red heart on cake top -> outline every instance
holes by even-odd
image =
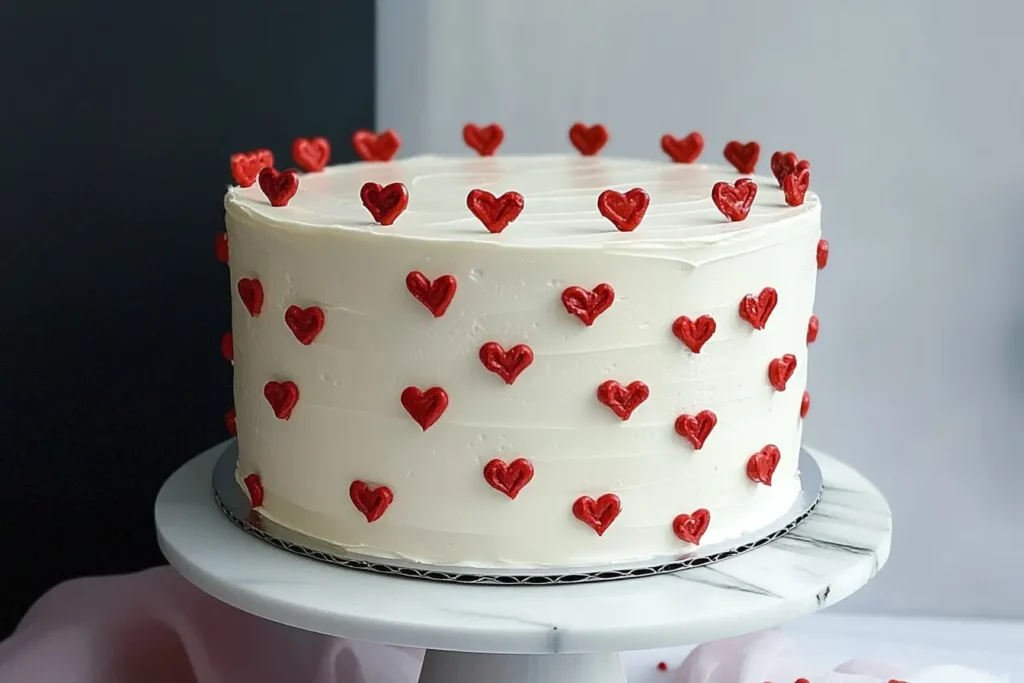
[[[237,284],[237,290],[240,298],[246,308],[252,317],[258,316],[261,312],[264,301],[264,291],[261,282],[257,279],[241,278]]]
[[[307,172],[318,172],[323,170],[327,165],[330,159],[331,149],[329,141],[325,137],[303,138],[299,137],[292,141],[291,148],[292,158],[299,167]]]
[[[603,283],[596,286],[592,292],[581,287],[573,286],[566,288],[561,295],[562,304],[568,312],[577,317],[587,326],[591,326],[596,319],[614,303],[615,295],[613,288],[607,284]]]
[[[788,205],[794,207],[802,205],[809,186],[810,178],[809,170],[803,169],[786,175],[783,180],[783,187],[785,200]]]
[[[403,390],[400,399],[403,406],[412,418],[420,425],[424,432],[437,421],[445,411],[448,405],[448,395],[442,387],[433,387],[423,391],[413,385]]]
[[[804,391],[801,402],[800,411],[800,417],[805,418],[809,411],[810,405],[810,396],[808,392]]]
[[[702,135],[695,131],[682,138],[677,138],[669,134],[663,135],[661,139],[661,148],[674,162],[681,163],[691,163],[697,159],[701,153],[704,147],[704,140]]]
[[[223,334],[221,341],[221,351],[224,358],[229,361],[233,361],[233,336],[231,332]]]
[[[282,207],[287,206],[290,200],[296,193],[299,186],[298,174],[293,169],[280,172],[270,167],[265,167],[259,173],[258,180],[260,189],[267,198],[272,207]]]
[[[795,153],[791,152],[774,152],[771,158],[771,171],[778,182],[780,187],[782,187],[784,177],[789,174],[804,169],[809,169],[809,162],[804,160],[799,160]]]
[[[356,480],[351,483],[349,492],[351,501],[356,509],[365,516],[367,522],[371,523],[379,519],[385,512],[393,500],[393,494],[389,487],[383,485],[373,488],[361,481]]]
[[[689,348],[694,354],[699,354],[703,346],[715,333],[717,326],[715,321],[710,315],[702,315],[693,321],[686,316],[681,316],[674,321],[672,328],[673,334]]]
[[[675,517],[672,524],[673,531],[677,537],[686,542],[691,544],[698,545],[701,539],[709,527],[710,521],[710,512],[706,509],[701,508],[690,514],[680,514]]]
[[[507,384],[512,385],[517,377],[533,362],[534,356],[531,348],[524,344],[518,344],[506,351],[497,342],[487,342],[480,348],[479,355],[481,361],[486,369],[500,376]]]
[[[223,263],[228,263],[229,259],[228,242],[228,238],[227,233],[221,233],[216,237],[215,244],[215,253],[217,260]]]
[[[362,186],[360,195],[362,202],[377,223],[385,226],[392,225],[395,221],[408,206],[409,196],[406,186],[401,183],[392,183],[382,187],[379,183],[367,182]]]
[[[257,508],[262,506],[264,497],[264,493],[260,477],[255,473],[251,473],[244,478],[243,482],[247,490],[250,500],[250,504],[252,508]]]
[[[750,457],[747,464],[747,475],[750,480],[769,486],[772,486],[772,478],[781,458],[780,450],[775,445],[766,445],[761,450]]]
[[[274,158],[271,151],[264,149],[234,154],[230,157],[230,165],[233,178],[240,187],[247,188],[254,184],[260,171],[266,167],[274,167]]]
[[[432,281],[419,271],[412,271],[407,275],[406,284],[408,291],[430,311],[434,317],[441,317],[447,309],[455,294],[457,286],[456,279],[451,275],[443,275]]]
[[[601,537],[621,512],[621,502],[617,495],[611,493],[607,493],[602,495],[596,500],[588,496],[582,496],[574,502],[572,510],[575,517],[589,526]]]
[[[474,189],[467,195],[467,207],[483,224],[490,233],[500,233],[513,221],[517,218],[524,208],[524,197],[517,192],[506,192],[499,198],[484,190]]]
[[[285,322],[296,338],[303,345],[310,345],[322,330],[325,323],[325,314],[321,308],[314,306],[306,308],[302,308],[296,305],[292,305],[285,311]]]
[[[279,382],[275,381],[265,383],[264,395],[277,418],[283,420],[288,420],[299,398],[299,391],[297,386],[294,382],[288,381]]]
[[[610,408],[614,414],[624,421],[628,420],[635,409],[649,397],[649,389],[646,384],[638,380],[632,382],[625,387],[613,380],[607,380],[598,386],[597,397],[600,402]]]
[[[365,161],[379,161],[383,162],[390,161],[400,148],[401,142],[399,135],[394,131],[389,129],[377,134],[368,130],[360,130],[353,134],[352,145],[358,156]]]
[[[484,127],[480,127],[473,123],[467,123],[463,129],[463,138],[466,144],[481,156],[492,156],[504,140],[504,129],[498,124],[492,123]]]
[[[787,382],[794,374],[797,364],[797,358],[792,354],[786,354],[781,357],[770,360],[768,371],[768,379],[772,387],[781,392],[785,390]]]
[[[229,434],[232,436],[237,436],[236,410],[232,407],[225,415],[225,425]]]
[[[717,416],[711,410],[702,410],[696,416],[684,414],[679,416],[675,422],[675,429],[678,434],[688,440],[695,450],[700,450],[717,423]]]
[[[739,222],[746,219],[756,196],[758,188],[755,182],[749,179],[744,178],[737,180],[733,186],[724,181],[715,183],[712,189],[711,197],[718,210],[731,221]]]
[[[819,270],[823,269],[827,264],[829,252],[829,245],[827,241],[828,240],[820,239],[817,246],[816,258],[817,262],[817,266]]]
[[[587,126],[579,121],[571,126],[569,133],[569,138],[574,147],[584,156],[592,156],[597,154],[605,145],[609,138],[607,130],[602,124],[595,124],[592,126]]]
[[[606,190],[600,194],[597,203],[600,213],[614,224],[618,230],[625,232],[633,231],[641,222],[649,206],[650,198],[644,190],[639,188],[634,188],[623,194],[613,190]]]
[[[753,174],[760,153],[760,144],[754,141],[744,143],[734,140],[727,143],[723,151],[725,159],[734,166],[739,173],[744,174]]]
[[[809,319],[806,340],[808,345],[812,343],[817,339],[819,328],[819,321],[816,315],[812,315]]]
[[[499,459],[494,459],[486,464],[483,472],[485,479],[490,486],[512,499],[516,498],[519,493],[532,479],[534,475],[534,469],[531,463],[523,458],[519,458],[508,464]]]
[[[739,305],[739,317],[746,321],[756,330],[763,330],[778,302],[777,292],[771,287],[765,287],[756,298],[752,295],[745,295]]]

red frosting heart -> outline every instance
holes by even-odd
[[[266,167],[271,167],[275,164],[273,155],[269,150],[262,149],[254,151],[234,154],[230,157],[230,165],[233,178],[240,187],[247,188],[254,184],[260,171]]]
[[[743,221],[748,215],[757,193],[757,186],[755,182],[749,179],[744,178],[736,181],[734,185],[724,182],[718,182],[713,186],[711,195],[714,203],[721,213],[731,221]]]
[[[601,124],[595,124],[591,127],[577,121],[570,129],[569,134],[569,138],[574,147],[584,156],[590,156],[595,155],[604,147],[608,140],[609,136],[606,128]]]
[[[487,342],[480,348],[479,355],[481,361],[486,369],[499,375],[509,385],[513,384],[516,378],[533,362],[534,356],[531,348],[524,344],[519,344],[506,351],[497,342]]]
[[[715,321],[710,315],[702,315],[692,322],[687,316],[681,316],[674,321],[672,328],[673,334],[689,348],[694,354],[699,354],[703,346],[714,334],[717,326]]]
[[[819,321],[816,315],[812,315],[809,319],[806,338],[807,344],[811,344],[817,339],[819,328]]]
[[[778,298],[777,291],[770,287],[765,287],[756,298],[752,295],[745,295],[739,305],[739,317],[746,321],[756,330],[763,330],[777,304]]]
[[[573,286],[566,288],[561,295],[562,302],[566,310],[577,317],[588,327],[592,325],[596,318],[609,308],[614,302],[615,296],[614,290],[610,285],[602,283],[596,286],[592,292],[581,287]]]
[[[802,205],[809,186],[810,178],[809,170],[805,169],[786,175],[783,180],[783,188],[786,203],[790,206],[794,207]]]
[[[598,387],[597,397],[600,402],[608,407],[623,421],[628,420],[635,409],[649,397],[649,389],[646,384],[639,380],[631,382],[628,386],[624,387],[615,380],[607,380]]]
[[[619,514],[621,510],[621,501],[615,494],[607,493],[600,496],[596,501],[588,496],[582,496],[574,502],[572,510],[575,517],[589,526],[601,537]]]
[[[701,153],[704,147],[704,140],[702,135],[698,132],[692,132],[682,138],[676,138],[669,134],[663,135],[661,139],[661,148],[674,162],[681,163],[691,163],[697,159]]]
[[[773,359],[769,364],[768,373],[769,382],[773,388],[780,392],[785,390],[787,382],[794,374],[797,364],[797,358],[792,354],[786,354],[781,357]]]
[[[228,433],[232,436],[237,436],[236,412],[234,408],[231,408],[225,415],[225,423]]]
[[[233,361],[233,336],[230,331],[222,336],[221,345],[221,351],[224,358],[229,361]]]
[[[264,396],[272,408],[275,415],[278,419],[284,420],[288,420],[299,398],[299,391],[297,386],[294,382],[288,381],[279,382],[271,381],[266,383],[264,390]]]
[[[534,469],[531,463],[523,458],[519,458],[508,464],[499,459],[494,459],[486,464],[483,471],[485,479],[490,486],[512,499],[516,498],[519,493],[532,479],[534,475]]]
[[[244,478],[243,481],[249,495],[250,501],[251,508],[257,508],[262,506],[264,497],[264,493],[260,477],[255,473],[251,473]]]
[[[228,242],[228,238],[227,233],[220,233],[215,240],[215,253],[217,260],[223,263],[228,263],[229,259]]]
[[[801,402],[800,413],[801,418],[805,418],[809,411],[810,405],[810,396],[808,392],[804,391]]]
[[[524,208],[524,197],[517,192],[507,192],[497,198],[489,192],[479,189],[474,189],[467,195],[467,205],[470,211],[482,222],[490,233],[500,233],[513,221],[517,218]]]
[[[455,294],[457,285],[456,279],[451,275],[443,275],[432,281],[419,271],[412,271],[407,275],[406,284],[408,291],[429,310],[436,317],[441,317],[447,309]]]
[[[492,156],[504,140],[504,129],[498,124],[492,123],[485,127],[480,127],[472,123],[467,123],[463,129],[463,138],[466,144],[481,156]]]
[[[351,501],[356,509],[365,516],[367,522],[372,523],[383,515],[393,500],[393,494],[389,487],[383,485],[373,488],[361,481],[356,480],[351,483],[349,492]]]
[[[363,204],[371,214],[375,221],[384,226],[391,225],[407,207],[409,199],[408,191],[405,185],[401,183],[393,183],[382,187],[379,183],[366,182],[361,189],[360,196]]]
[[[809,162],[804,160],[799,160],[795,153],[791,152],[774,152],[771,158],[771,169],[773,174],[781,187],[783,186],[783,180],[786,175],[804,169],[809,169]]]
[[[598,202],[598,208],[601,214],[613,223],[618,230],[625,232],[631,232],[640,224],[649,206],[650,198],[644,190],[639,188],[634,188],[623,194],[613,190],[606,190],[599,195]]]
[[[420,425],[424,432],[437,421],[445,411],[448,405],[448,396],[444,389],[439,387],[432,387],[424,392],[415,386],[411,386],[402,391],[401,398],[401,403],[412,418]]]
[[[745,143],[733,140],[727,143],[723,151],[725,159],[731,163],[737,170],[740,174],[753,174],[760,153],[760,144],[754,141]]]
[[[264,291],[262,285],[258,279],[253,279],[243,278],[238,281],[237,288],[238,293],[244,305],[252,317],[258,316],[261,312],[264,300]]]
[[[292,197],[296,194],[299,184],[298,174],[294,171],[288,170],[281,172],[269,167],[265,167],[259,173],[258,180],[260,188],[267,198],[272,207],[283,207],[287,205]]]
[[[747,475],[752,481],[761,483],[768,486],[772,486],[772,478],[781,458],[780,450],[775,445],[766,445],[761,450],[750,457],[747,464]]]
[[[673,531],[677,537],[686,542],[691,544],[698,545],[701,539],[709,527],[710,521],[710,514],[708,510],[701,508],[690,514],[680,514],[675,517],[672,524]]]
[[[307,308],[292,305],[285,311],[285,322],[300,343],[309,346],[322,330],[325,322],[325,314],[321,308],[314,306]]]
[[[299,137],[292,142],[291,149],[292,158],[299,167],[307,172],[318,172],[323,170],[327,165],[330,159],[331,149],[329,141],[325,137],[303,138]]]
[[[379,134],[366,130],[360,130],[353,134],[352,145],[358,156],[365,161],[390,161],[400,148],[401,142],[399,135],[395,131],[388,129]]]
[[[829,245],[827,241],[823,239],[820,239],[817,246],[816,261],[817,259],[817,266],[819,270],[823,269],[827,264],[829,252]]]
[[[717,416],[711,410],[702,410],[695,416],[683,414],[678,417],[675,422],[675,431],[681,436],[689,440],[694,450],[700,450],[717,423]]]

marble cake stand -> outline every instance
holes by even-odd
[[[159,544],[171,564],[199,589],[242,610],[273,621],[322,634],[427,649],[419,683],[623,683],[625,679],[617,652],[691,644],[767,628],[826,607],[853,593],[875,575],[888,558],[892,521],[886,501],[868,481],[843,463],[813,450],[824,480],[821,502],[808,519],[786,536],[750,552],[711,565],[658,576],[592,584],[543,586],[492,586],[448,584],[355,571],[304,558],[276,548],[239,530],[218,510],[211,493],[211,473],[224,443],[186,463],[165,483],[158,496],[155,512]]]

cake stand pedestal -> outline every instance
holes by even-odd
[[[822,499],[810,517],[787,535],[753,551],[711,565],[658,576],[579,585],[527,586],[462,585],[396,577],[347,569],[304,558],[268,545],[236,528],[217,508],[211,490],[211,470],[227,444],[221,444],[185,464],[164,484],[155,509],[159,544],[171,564],[188,580],[217,599],[266,619],[322,634],[427,649],[419,683],[623,683],[625,679],[617,652],[689,644],[764,629],[821,609],[849,596],[876,574],[888,557],[891,532],[891,513],[881,494],[853,469],[822,453],[811,450],[823,473]]]

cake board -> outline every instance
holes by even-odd
[[[159,544],[173,567],[203,591],[248,613],[301,629],[335,636],[427,649],[419,683],[623,683],[624,676],[617,652],[692,644],[771,627],[834,604],[863,586],[886,563],[891,535],[891,513],[883,497],[865,478],[833,457],[811,450],[823,474],[822,497],[812,514],[789,534],[753,551],[709,565],[669,574],[602,583],[542,586],[464,585],[404,578],[347,569],[294,555],[258,540],[235,527],[218,509],[210,489],[214,464],[228,444],[220,444],[185,464],[165,483],[158,496],[155,513]]]

